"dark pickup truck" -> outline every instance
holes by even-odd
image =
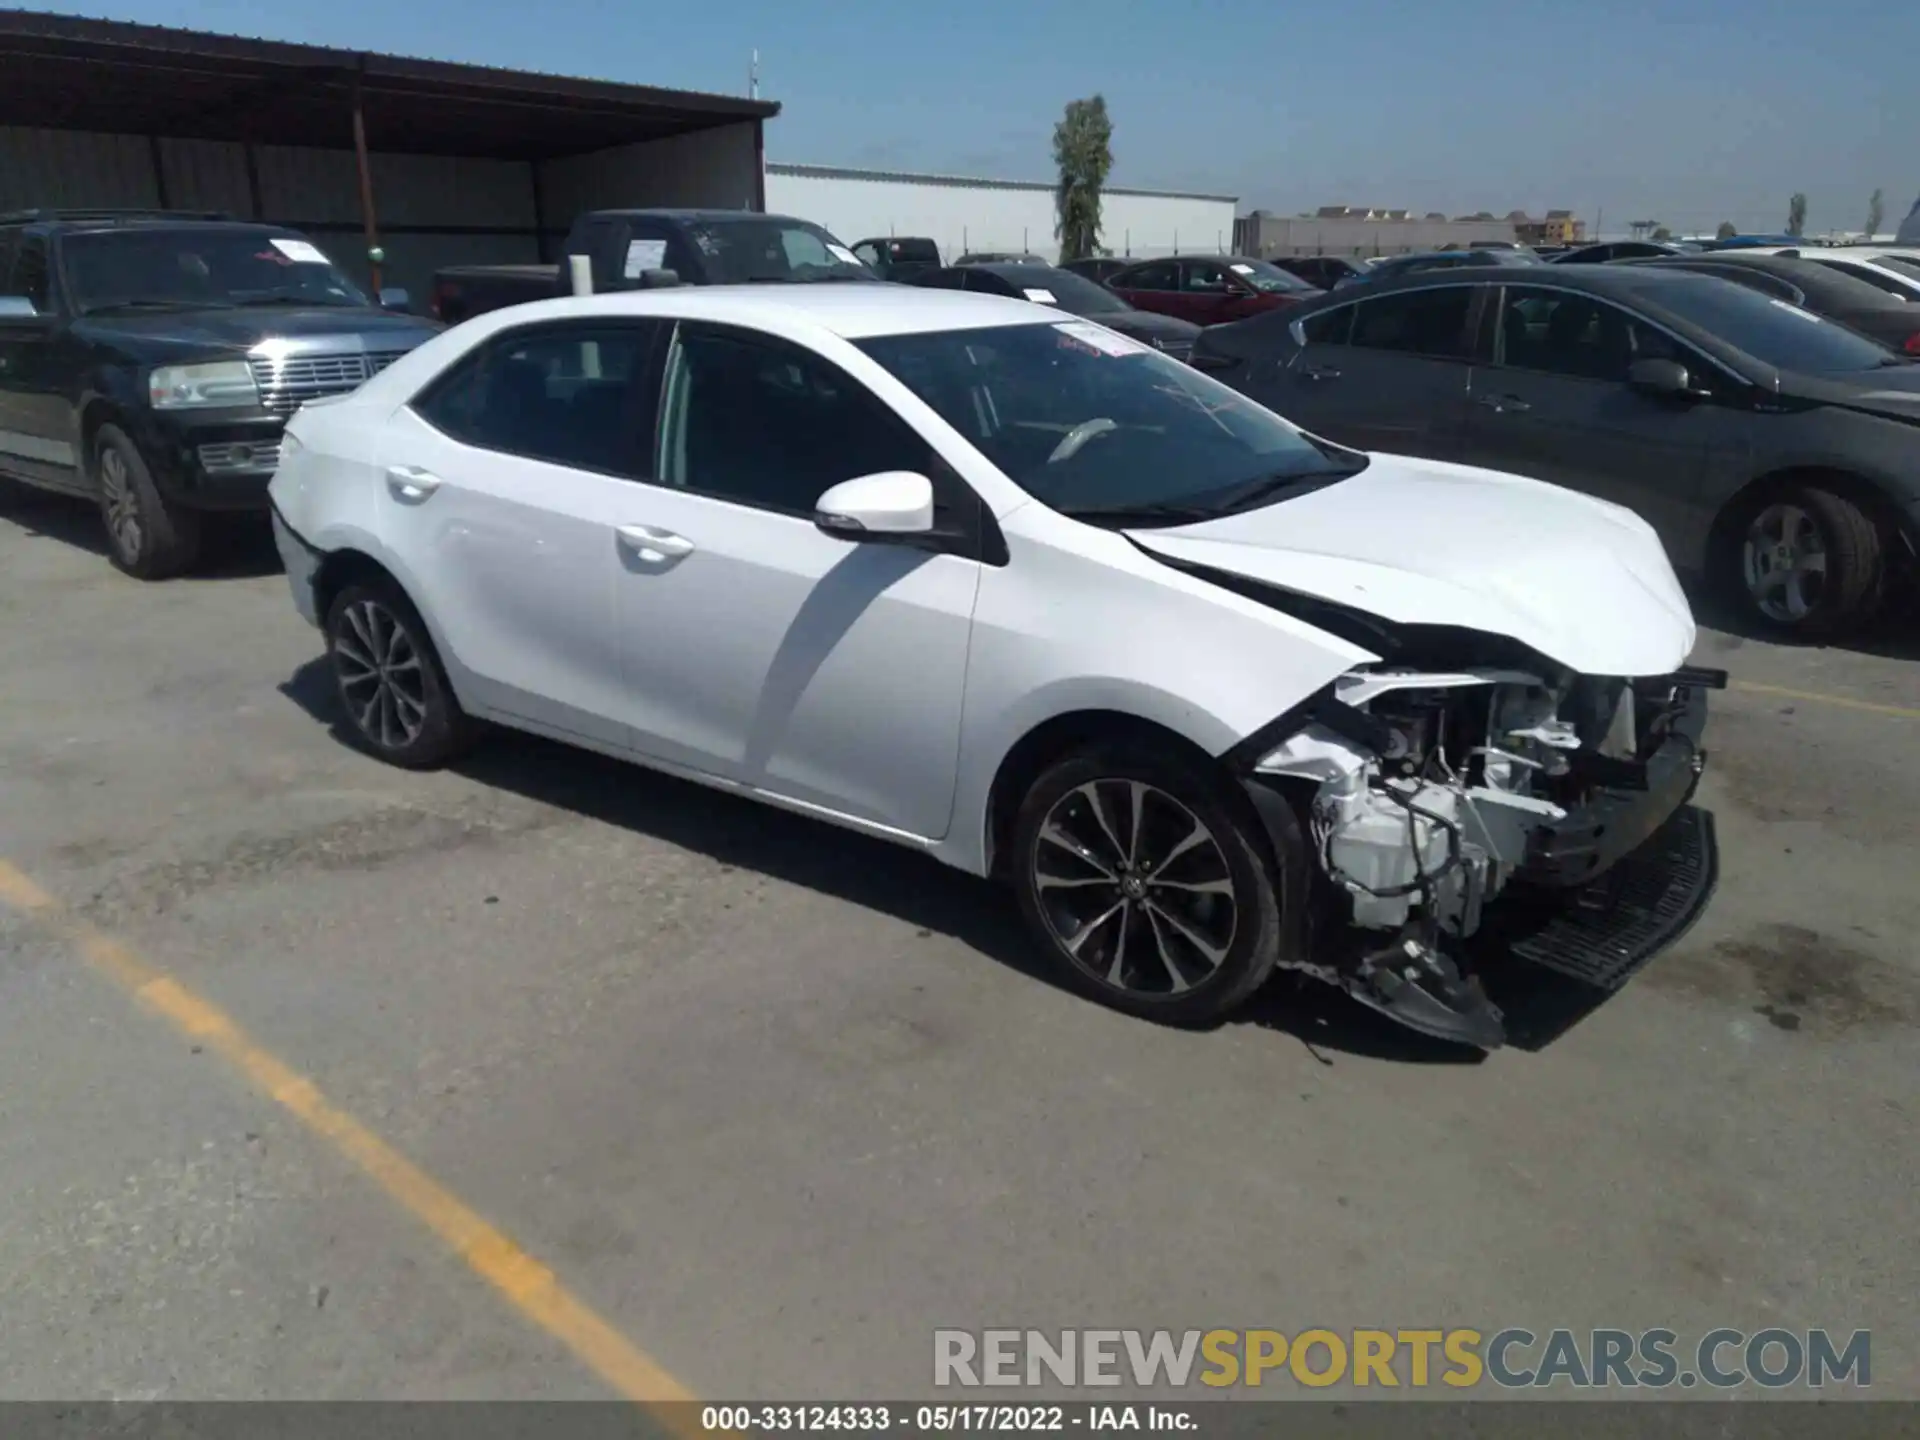
[[[266,485],[276,469],[285,421],[304,401],[349,391],[442,328],[404,313],[405,293],[388,290],[376,304],[305,237],[287,228],[202,214],[45,210],[0,216],[0,477],[94,501],[102,511],[110,557],[120,569],[146,580],[175,575],[194,564],[207,512],[267,509]]]
[[[643,209],[589,212],[574,221],[565,243],[566,262],[556,265],[462,266],[436,271],[431,311],[448,325],[506,306],[572,293],[571,259],[579,254],[590,257],[595,292],[679,284],[706,285],[882,280],[850,250],[822,227],[796,218],[738,210]]]

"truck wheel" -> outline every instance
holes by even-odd
[[[1855,502],[1836,492],[1814,486],[1796,486],[1767,496],[1750,509],[1733,558],[1749,615],[1770,630],[1799,636],[1828,636],[1857,627],[1871,616],[1883,594],[1886,569],[1883,539],[1877,524]]]
[[[1251,996],[1302,943],[1304,917],[1284,901],[1306,894],[1306,851],[1297,834],[1276,839],[1282,853],[1269,857],[1258,817],[1234,795],[1227,780],[1181,758],[1130,747],[1080,750],[1054,765],[1034,782],[1015,817],[1012,874],[1023,916],[1065,980],[1084,994],[1131,1014],[1192,1027],[1221,1021]]]
[[[176,576],[189,568],[199,556],[201,541],[201,516],[196,512],[167,504],[154,484],[149,467],[133,442],[116,425],[102,425],[94,444],[94,467],[110,557],[117,568],[139,579],[156,580]]]

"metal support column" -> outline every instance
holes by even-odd
[[[352,123],[358,174],[359,190],[372,291],[377,298],[382,287],[381,254],[364,118],[362,75],[357,69],[354,78],[352,96]]]

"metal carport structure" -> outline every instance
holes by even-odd
[[[780,112],[773,102],[16,10],[0,10],[0,210],[63,206],[209,209],[303,228],[348,269],[382,280],[371,253],[384,250],[387,279],[420,287],[437,264],[543,260],[581,209],[642,204],[764,208],[764,122]]]

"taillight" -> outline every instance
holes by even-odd
[[[1920,331],[1909,336],[1903,347],[1904,352],[1909,355],[1920,357]]]

